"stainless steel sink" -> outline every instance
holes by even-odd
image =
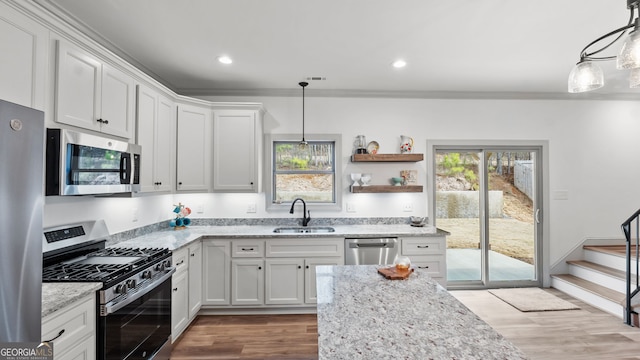
[[[273,232],[276,233],[296,234],[315,233],[330,233],[335,232],[335,229],[331,227],[280,227],[274,229]]]

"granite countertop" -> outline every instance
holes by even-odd
[[[212,226],[190,226],[182,230],[169,229],[148,234],[111,245],[117,247],[164,247],[175,250],[184,246],[202,237],[227,239],[248,238],[304,238],[308,239],[323,238],[374,237],[386,236],[390,237],[413,236],[447,236],[448,232],[429,225],[422,227],[413,227],[408,224],[392,224],[390,225],[328,225],[334,228],[336,232],[326,233],[310,233],[304,234],[274,233],[273,230],[278,227],[288,227],[290,226],[267,225]]]
[[[76,301],[89,295],[95,295],[95,292],[102,287],[102,283],[42,283],[42,308],[41,313],[42,318],[55,312]]]
[[[317,268],[317,299],[319,359],[523,359],[527,358],[522,352],[457,300],[419,268],[406,280],[388,280],[377,273],[378,265],[366,266],[322,266]]]
[[[174,230],[170,228],[164,231],[158,231],[136,237],[132,239],[109,245],[115,247],[160,247],[175,250],[185,246],[203,237],[225,239],[250,238],[306,238],[311,241],[317,238],[371,237],[382,236],[445,236],[449,233],[429,225],[422,227],[413,227],[408,224],[386,224],[384,225],[329,225],[336,230],[330,233],[296,234],[274,233],[273,229],[277,227],[290,227],[285,225],[249,225],[227,226],[190,226],[183,230]],[[90,293],[100,289],[101,285],[97,283],[43,283],[43,290],[42,317],[48,315]]]

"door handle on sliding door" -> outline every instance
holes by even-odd
[[[540,219],[539,217],[540,213],[540,209],[538,209],[540,208],[536,209],[535,216],[535,222],[539,224],[540,223]]]

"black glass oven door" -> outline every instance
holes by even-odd
[[[98,340],[98,346],[99,358],[107,360],[119,360],[150,359],[169,339],[171,332],[171,279],[170,277],[148,293],[120,309],[108,315],[99,317]]]

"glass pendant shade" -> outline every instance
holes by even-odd
[[[621,50],[617,58],[617,69],[631,69],[640,68],[640,31],[633,30],[626,39],[622,46]]]
[[[604,79],[602,69],[591,61],[582,61],[574,66],[569,76],[568,83],[568,91],[571,93],[576,93],[585,92],[597,89],[604,85]]]
[[[632,88],[640,88],[640,68],[636,69],[632,69],[630,72],[629,81],[629,87]]]

